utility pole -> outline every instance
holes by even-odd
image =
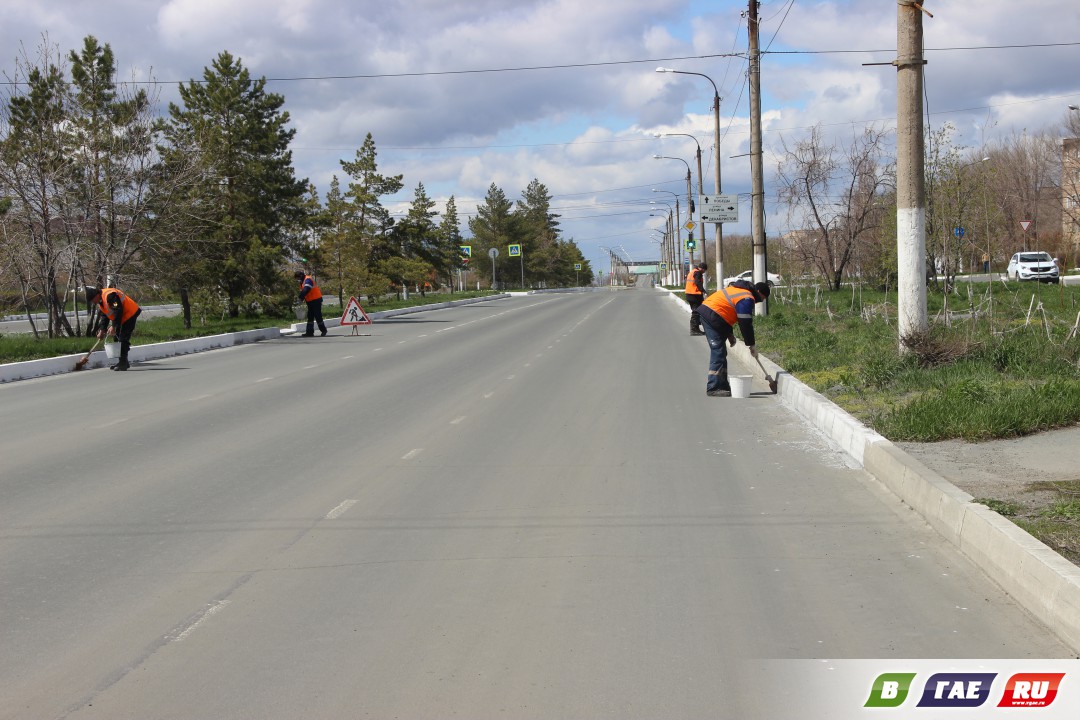
[[[897,117],[897,241],[898,263],[898,336],[900,353],[906,352],[903,340],[911,335],[925,333],[928,329],[925,253],[926,234],[925,185],[924,169],[925,147],[923,119],[923,45],[922,6],[915,0],[898,0],[897,31]]]
[[[751,144],[750,151],[752,183],[752,213],[751,222],[753,253],[753,277],[755,282],[767,282],[766,253],[764,227],[764,197],[761,122],[759,33],[758,0],[749,0],[748,17],[749,51],[749,81]],[[767,303],[757,303],[755,307],[755,314],[761,316],[767,314]]]

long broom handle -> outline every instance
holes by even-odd
[[[102,339],[98,338],[95,343],[92,347],[84,357],[78,361],[77,366],[82,366],[89,358],[91,354],[95,351],[102,341]]]

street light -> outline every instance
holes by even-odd
[[[687,133],[654,133],[655,137],[660,138],[674,136],[689,137],[695,142],[698,183],[698,193],[699,197],[704,194],[703,186],[702,165],[702,150],[700,144],[695,136]],[[702,243],[702,261],[707,263],[707,247],[705,241],[704,223],[700,223],[702,227],[701,233]],[[719,280],[716,285],[719,286]]]
[[[677,280],[673,280],[673,274],[675,266],[675,243],[672,237],[672,224],[673,211],[672,206],[667,202],[649,201],[650,204],[660,204],[668,207],[668,213],[664,214],[660,214],[650,213],[650,217],[663,217],[665,220],[665,227],[662,231],[658,228],[653,228],[653,231],[662,233],[664,239],[665,247],[668,252],[668,275],[666,285],[677,283]]]
[[[675,222],[673,235],[677,243],[680,271],[682,266],[682,254],[684,249],[681,237],[681,219],[679,207],[679,195],[670,191],[653,188],[651,192],[663,192],[674,195],[675,201]]]
[[[700,73],[678,70],[662,67],[658,67],[655,72],[694,75],[706,78],[714,88],[714,101],[713,105],[714,121],[714,163],[715,167],[714,186],[714,194],[721,194],[720,133],[719,109],[721,100],[715,82],[707,75]],[[715,247],[717,287],[719,287],[723,277],[723,256],[722,252],[723,236],[722,223],[716,223]]]
[[[687,167],[686,182],[687,186],[688,212],[688,222],[693,223],[693,213],[694,205],[692,197],[691,175],[691,171],[689,163],[681,158],[658,155],[653,155],[654,159],[662,159],[677,160],[683,163]],[[692,246],[689,250],[690,254],[691,264],[694,264],[694,251]],[[693,232],[690,228],[689,233],[692,239]]]

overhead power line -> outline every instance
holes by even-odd
[[[386,73],[280,77],[271,77],[259,78],[269,82],[293,82],[343,80],[382,79],[447,76],[477,74],[538,71],[561,69],[574,69],[680,61],[703,60],[731,57],[743,57],[745,53],[719,53],[712,54],[629,60],[514,67]],[[117,84],[144,85],[169,85],[181,83],[192,83],[203,84],[205,80],[193,78],[188,80],[133,80]],[[26,85],[25,81],[8,81],[0,82],[0,85]]]
[[[1080,42],[1066,42],[1064,43],[1046,43],[1001,45],[971,46],[946,47],[940,48],[924,48],[924,52],[937,52],[960,51],[1017,49],[1063,47],[1074,47],[1080,45]],[[811,55],[834,54],[883,53],[896,53],[896,48],[883,48],[881,49],[848,49],[826,50],[787,50],[767,51],[772,55]]]

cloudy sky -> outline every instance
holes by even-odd
[[[453,194],[463,216],[470,214],[493,182],[515,201],[534,177],[549,189],[566,237],[574,239],[597,269],[607,269],[608,249],[638,261],[658,256],[655,239],[675,193],[685,196],[686,160],[697,186],[696,141],[702,149],[706,191],[713,191],[713,82],[719,90],[723,193],[741,193],[741,223],[725,225],[725,234],[748,233],[750,172],[749,143],[745,0],[96,0],[0,0],[0,68],[10,75],[21,48],[32,55],[45,39],[66,54],[90,34],[113,47],[122,80],[155,81],[163,108],[177,98],[176,83],[197,77],[225,49],[282,96],[297,133],[293,147],[296,170],[324,191],[334,173],[344,178],[338,160],[353,158],[368,131],[375,137],[380,172],[404,175],[404,190],[385,204],[404,209],[419,182],[440,203]],[[1061,127],[1069,104],[1080,104],[1080,13],[1074,0],[926,0],[927,102],[933,128],[952,121],[963,145],[976,147],[1019,131]],[[896,3],[882,0],[773,0],[761,3],[762,91],[768,233],[782,232],[785,214],[775,203],[774,170],[779,142],[797,140],[818,123],[830,134],[848,135],[870,123],[894,127],[896,71],[891,66],[863,66],[895,58]],[[658,65],[704,76],[656,73]]]

